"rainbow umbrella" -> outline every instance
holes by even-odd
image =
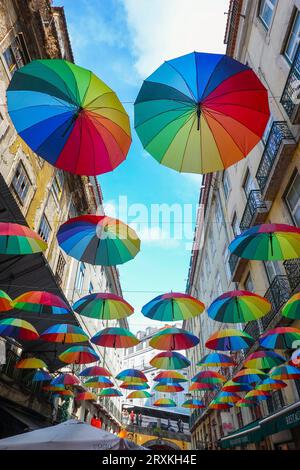
[[[236,364],[231,357],[221,353],[210,353],[206,355],[196,364],[196,365],[200,367],[226,367],[235,366]]]
[[[136,383],[145,382],[147,382],[147,378],[143,372],[133,368],[131,369],[126,369],[118,373],[115,378],[122,381],[127,381],[127,382],[131,380],[136,381]]]
[[[217,384],[226,382],[226,377],[223,375],[215,371],[200,371],[190,380],[193,382],[199,382]]]
[[[292,355],[290,359],[289,364],[293,366],[298,366],[299,368],[300,360],[300,348],[296,350],[295,350]]]
[[[72,385],[76,385],[80,384],[80,381],[76,375],[68,373],[64,374],[60,374],[56,377],[51,380],[50,385],[56,386],[57,385],[62,385],[66,386],[66,385],[70,386]]]
[[[73,310],[77,313],[84,316],[92,318],[105,320],[116,319],[120,319],[131,315],[134,311],[133,307],[128,303],[121,297],[111,293],[94,293],[85,296],[74,303]]]
[[[163,380],[168,380],[172,381],[172,380],[179,383],[182,382],[186,382],[187,380],[187,378],[183,375],[175,371],[162,371],[153,378],[153,381],[157,381],[160,382]]]
[[[65,396],[74,397],[74,393],[70,390],[59,390],[55,391],[56,396],[57,394],[61,396]]]
[[[248,356],[246,360],[244,361],[243,366],[247,368],[263,369],[270,369],[275,366],[279,365],[285,362],[287,360],[283,356],[273,351],[256,351]]]
[[[244,398],[247,400],[263,401],[266,400],[271,397],[271,394],[265,391],[254,389],[256,390],[252,390],[247,393]]]
[[[70,364],[72,363],[77,364],[83,364],[97,362],[100,358],[93,349],[87,346],[72,346],[59,355],[58,358],[63,362]]]
[[[87,401],[91,400],[92,401],[96,401],[97,399],[96,395],[94,393],[88,392],[83,392],[81,393],[80,393],[75,396],[75,400],[80,401]]]
[[[151,393],[150,393],[146,391],[132,391],[127,397],[127,399],[135,399],[146,398],[150,398],[152,397]]]
[[[229,351],[236,351],[249,348],[253,345],[255,341],[250,335],[245,332],[240,330],[230,329],[224,329],[215,333],[206,341],[205,346],[210,349],[216,350]]]
[[[36,233],[30,229],[26,226],[18,224],[6,222],[0,222],[0,255],[24,255],[28,254],[39,253],[47,249],[47,243]]]
[[[253,400],[251,400],[243,398],[236,403],[234,404],[238,407],[246,407],[257,406],[258,404],[259,403],[252,399]]]
[[[106,377],[96,376],[98,377],[92,377],[85,381],[84,384],[86,387],[95,388],[109,388],[114,386],[112,385],[114,385],[112,381]]]
[[[123,395],[120,391],[115,388],[103,388],[98,395],[100,397],[106,396],[107,397],[116,397],[123,396]]]
[[[193,398],[193,399],[186,400],[181,406],[184,408],[193,409],[198,409],[205,408],[205,407],[204,403],[200,400],[196,399]]]
[[[261,139],[269,118],[268,92],[254,72],[247,66],[226,55],[194,52],[166,62],[145,80],[135,102],[135,128],[144,148],[160,163],[181,172],[198,173],[203,174],[222,170],[246,157]]]
[[[283,350],[288,349],[293,349],[299,347],[300,335],[300,329],[291,327],[279,327],[269,330],[259,337],[259,342],[260,346],[270,349],[279,349]]]
[[[233,407],[233,403],[220,403],[215,399],[209,404],[209,408],[219,410],[227,410]]]
[[[211,391],[216,389],[217,385],[217,383],[205,382],[193,382],[189,387],[189,391]]]
[[[106,368],[98,366],[92,366],[82,370],[79,374],[79,376],[84,376],[82,377],[89,376],[106,376],[110,377],[112,375]]]
[[[192,348],[198,344],[200,340],[195,336],[186,330],[174,327],[168,328],[168,327],[162,329],[151,338],[149,344],[152,348],[160,350],[180,350]]]
[[[40,291],[31,291],[22,294],[13,300],[13,308],[24,311],[33,313],[46,314],[66,314],[71,312],[71,310],[65,302],[58,296],[48,292]]]
[[[176,370],[186,368],[190,366],[190,361],[183,355],[175,351],[165,351],[160,353],[153,357],[150,361],[150,365],[158,369],[169,370]]]
[[[175,407],[177,406],[174,400],[167,398],[161,398],[157,400],[153,403],[154,406],[161,407]]]
[[[248,391],[252,390],[253,387],[249,384],[245,383],[238,383],[231,380],[229,380],[223,385],[222,390],[222,391],[231,392],[241,392]]]
[[[300,369],[293,366],[286,364],[288,365],[284,365],[278,366],[274,368],[270,371],[270,377],[277,380],[299,380],[300,378]]]
[[[37,382],[50,381],[52,380],[52,376],[47,372],[42,370],[37,370],[34,374],[32,380],[33,382]]]
[[[133,382],[127,383],[129,382],[123,382],[120,386],[121,388],[129,390],[145,390],[150,388],[150,387],[147,383],[143,382]]]
[[[216,400],[216,402],[221,403],[232,403],[230,404],[236,403],[242,398],[237,394],[233,392],[221,391],[217,397]]]
[[[294,320],[300,319],[300,293],[297,293],[291,297],[285,304],[282,309],[281,312],[283,316],[292,319],[296,319]]]
[[[252,227],[239,235],[230,243],[229,248],[230,252],[242,258],[255,260],[270,261],[286,260],[300,257],[300,229],[294,226],[282,224],[263,224]]]
[[[4,291],[0,290],[0,312],[5,312],[9,311],[13,309],[12,302],[12,300]]]
[[[80,261],[95,265],[113,266],[125,263],[135,257],[140,249],[140,241],[135,231],[119,220],[105,216],[91,215],[83,215],[67,220],[59,229],[57,235],[58,242],[61,248],[70,256]]]
[[[142,307],[142,311],[143,315],[153,320],[164,321],[177,321],[190,319],[198,315],[204,311],[205,305],[197,299],[187,294],[171,292],[158,296]]]
[[[84,175],[97,175],[111,171],[119,165],[126,157],[131,142],[129,118],[123,106],[113,91],[106,84],[90,71],[64,60],[58,59],[45,59],[33,61],[17,70],[14,74],[7,90],[8,111],[18,133],[34,152],[56,167],[75,174]]]
[[[76,343],[88,341],[89,338],[80,327],[70,324],[55,324],[50,327],[42,333],[41,333],[40,337],[43,341],[50,342],[60,343],[64,344],[71,343]]]
[[[64,385],[58,385],[54,386],[50,385],[45,385],[47,386],[43,386],[42,389],[44,391],[50,392],[54,392],[66,390]]]
[[[248,291],[234,290],[236,291],[227,292],[215,299],[207,310],[209,317],[216,321],[227,323],[244,323],[250,321],[259,319],[269,313],[271,309],[271,305],[269,301],[263,297]]]
[[[153,389],[154,390],[159,392],[168,393],[176,393],[181,392],[185,389],[180,385],[175,383],[169,384],[162,384],[158,383],[160,384],[155,385]]]
[[[29,341],[37,339],[39,335],[33,325],[26,321],[16,318],[7,318],[0,321],[0,336],[5,337],[10,337],[20,341]]]
[[[16,364],[16,368],[21,369],[42,369],[47,367],[46,363],[40,359],[38,358],[30,357],[32,358],[27,358],[19,360]]]
[[[242,369],[232,378],[233,382],[239,383],[254,384],[262,381],[263,380],[268,378],[268,375],[262,371],[258,369]]]
[[[272,378],[267,378],[261,382],[256,386],[256,390],[259,390],[265,392],[270,392],[274,391],[287,387],[287,384],[281,380],[277,380]]]
[[[132,347],[140,343],[139,339],[138,339],[128,330],[124,328],[116,327],[109,327],[111,328],[106,328],[102,330],[97,333],[91,338],[91,342],[99,346],[115,348],[127,348]]]

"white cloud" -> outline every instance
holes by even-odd
[[[127,16],[128,29],[131,35],[133,54],[136,59],[136,70],[143,79],[150,74],[164,61],[193,51],[210,52],[224,52],[223,38],[225,33],[226,17],[223,12],[228,11],[229,0],[123,0],[124,5]]]

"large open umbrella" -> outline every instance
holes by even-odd
[[[42,370],[37,370],[34,374],[31,381],[36,382],[50,381],[52,380],[52,376],[46,371]]]
[[[185,389],[179,384],[174,383],[172,384],[162,384],[158,383],[158,384],[154,386],[153,390],[164,393],[178,393],[183,391]]]
[[[112,375],[106,368],[98,366],[92,366],[87,368],[86,368],[79,373],[79,376],[84,376],[82,377],[89,376],[94,376],[92,377],[99,376],[106,376],[110,377]]]
[[[153,320],[164,321],[166,322],[171,321],[175,321],[186,320],[195,317],[204,311],[205,305],[197,299],[187,294],[171,292],[158,296],[142,307],[142,313],[147,317]]]
[[[145,382],[132,382],[134,381],[126,382],[128,381],[121,383],[120,388],[121,388],[129,390],[145,390],[150,388],[150,386]]]
[[[0,222],[0,255],[24,255],[42,252],[47,249],[47,243],[36,233],[32,230],[26,226],[14,223],[6,222]]]
[[[246,391],[247,392],[251,390],[252,390],[253,387],[249,384],[245,383],[240,383],[232,381],[234,380],[229,380],[224,385],[223,384],[222,391],[233,392],[242,392]]]
[[[226,292],[213,301],[209,308],[207,310],[209,317],[216,321],[227,323],[242,323],[259,319],[271,311],[271,305],[269,301],[263,297],[248,291],[235,290],[235,291]]]
[[[300,380],[300,368],[298,368],[287,364],[285,365],[281,365],[276,367],[271,370],[269,375],[272,379],[281,380]]]
[[[140,390],[142,391],[134,391],[128,394],[127,399],[134,399],[147,398],[151,398],[152,396],[152,394],[146,391]]]
[[[71,386],[80,384],[80,381],[76,375],[68,373],[62,374],[64,373],[60,374],[51,380],[50,385],[56,386],[57,385],[65,385]]]
[[[276,391],[277,390],[288,387],[287,386],[287,384],[281,380],[274,379],[270,377],[266,379],[265,379],[261,382],[257,384],[256,389],[257,390],[268,392]]]
[[[125,159],[131,142],[129,118],[124,108],[114,92],[101,80],[90,71],[64,60],[56,59],[46,60],[34,60],[16,71],[13,76],[7,91],[8,111],[17,131],[24,141],[40,156],[53,165],[66,171],[82,175],[96,175],[111,171]]]
[[[97,399],[96,395],[94,393],[88,392],[81,392],[75,396],[75,400],[80,401],[96,401]]]
[[[271,261],[286,260],[300,257],[300,228],[284,224],[263,224],[252,227],[239,235],[230,243],[229,248],[230,252],[242,258],[254,260]]]
[[[187,400],[183,403],[180,405],[184,408],[193,409],[198,409],[205,408],[205,407],[204,403],[200,400],[193,398],[194,399],[189,399]]]
[[[216,398],[216,402],[221,403],[232,403],[230,404],[236,403],[242,398],[237,394],[233,392],[223,391],[221,391]]]
[[[145,80],[135,102],[135,128],[144,147],[158,162],[178,171],[196,173],[209,173],[226,168],[245,157],[260,140],[269,118],[268,94],[266,88],[250,68],[226,55],[194,52],[166,62]]]
[[[166,351],[159,353],[153,357],[150,361],[150,365],[158,369],[169,370],[176,370],[185,368],[189,367],[190,361],[186,357],[179,353],[175,351]]]
[[[193,347],[198,344],[200,340],[195,336],[189,332],[183,329],[173,327],[171,328],[164,328],[154,335],[150,340],[149,344],[152,348],[160,350],[179,350],[188,349]]]
[[[259,382],[269,377],[268,376],[267,374],[261,370],[257,369],[242,369],[232,378],[233,382],[241,383],[254,384]]]
[[[233,407],[233,403],[222,403],[217,401],[217,399],[213,399],[209,405],[209,408],[219,410],[227,410]]]
[[[18,340],[23,341],[29,341],[34,340],[39,338],[39,335],[34,326],[30,323],[24,320],[16,318],[7,318],[0,321],[0,336],[13,338],[18,341]]]
[[[243,366],[247,368],[252,368],[266,370],[270,369],[273,367],[284,363],[287,360],[283,356],[273,351],[256,351],[248,356],[244,362],[243,361]]]
[[[102,388],[99,393],[98,396],[101,397],[118,397],[123,396],[122,392],[115,388],[114,388],[108,387],[110,388]]]
[[[110,378],[97,376],[98,377],[92,377],[85,381],[84,384],[86,387],[95,388],[110,388],[114,386],[113,382],[109,379]]]
[[[82,364],[97,362],[100,358],[93,349],[87,346],[72,346],[59,355],[59,359],[63,362],[70,364]]]
[[[223,329],[215,333],[206,341],[205,346],[210,349],[216,350],[227,351],[236,351],[249,348],[253,345],[255,341],[250,335],[243,331],[234,329]]]
[[[19,360],[16,364],[16,368],[21,369],[42,369],[47,367],[46,363],[40,359],[39,358],[31,357],[32,358],[27,358]]]
[[[127,348],[132,347],[136,345],[140,342],[138,338],[133,335],[130,331],[124,328],[116,327],[109,327],[111,328],[106,328],[100,331],[94,335],[91,339],[93,343],[99,346],[115,348]]]
[[[259,342],[261,346],[269,349],[279,349],[283,350],[288,349],[295,349],[299,346],[300,338],[300,329],[292,327],[278,327],[267,331],[259,337]]]
[[[178,372],[174,371],[163,371],[159,373],[153,378],[153,381],[161,382],[164,380],[168,381],[172,381],[180,383],[181,382],[185,382],[188,380],[185,376]]]
[[[113,266],[122,264],[134,258],[140,250],[140,241],[135,231],[119,220],[106,216],[90,215],[80,216],[70,219],[59,228],[57,235],[58,242],[62,249],[70,256],[80,261],[95,265]]]
[[[216,389],[218,384],[219,383],[213,382],[214,383],[208,382],[193,382],[189,387],[189,389],[188,389],[190,392],[195,391],[211,391]]]
[[[0,313],[9,311],[13,309],[12,302],[12,300],[4,291],[0,290]]]
[[[153,404],[154,406],[161,407],[176,407],[176,405],[175,401],[169,398],[159,398],[161,399],[157,399]]]
[[[70,343],[76,343],[88,341],[89,338],[80,327],[70,324],[55,324],[50,327],[42,333],[41,333],[40,337],[43,341],[59,343],[65,344]]]
[[[136,383],[143,382],[147,382],[147,378],[143,372],[139,370],[131,368],[132,369],[126,369],[118,373],[115,378],[118,380],[127,381],[127,382],[131,380],[138,382]]]
[[[133,307],[128,303],[121,297],[111,293],[93,293],[88,295],[87,295],[75,302],[73,306],[73,310],[77,313],[84,316],[92,318],[105,320],[116,319],[120,319],[131,315],[134,311]]]
[[[218,372],[214,371],[201,371],[191,378],[192,383],[193,382],[208,383],[215,384],[222,383],[226,382],[226,377]]]
[[[70,313],[70,309],[66,303],[58,296],[52,293],[47,292],[43,291],[30,291],[22,294],[13,300],[13,307],[15,309],[32,313],[45,314],[65,314]]]
[[[244,398],[247,400],[263,401],[269,399],[271,396],[271,394],[266,391],[255,389],[256,390],[252,390],[247,393]]]
[[[283,307],[281,311],[282,315],[288,318],[293,319],[300,319],[300,293],[297,293],[291,297],[286,303]]]
[[[258,405],[258,402],[252,399],[250,399],[252,400],[243,398],[236,403],[235,402],[235,406],[240,407],[253,407]]]
[[[199,367],[226,367],[235,366],[236,364],[232,358],[231,357],[224,354],[215,352],[216,353],[210,353],[204,356],[196,365]]]

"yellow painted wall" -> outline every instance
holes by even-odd
[[[149,434],[150,435],[145,434],[133,433],[128,433],[126,438],[129,439],[133,440],[137,445],[139,445],[143,446],[146,442],[161,438],[159,437],[161,436],[156,436]],[[171,442],[175,444],[182,450],[186,450],[190,449],[190,443],[188,442],[174,439],[166,438],[162,436],[161,439],[167,442],[167,441]]]

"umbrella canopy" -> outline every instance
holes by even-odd
[[[215,371],[200,371],[190,380],[193,382],[200,382],[217,384],[218,383],[222,383],[226,382],[226,377],[223,375]]]
[[[278,390],[287,387],[287,384],[281,380],[277,380],[272,378],[267,378],[261,382],[256,386],[256,390],[262,391],[265,392],[270,392]]]
[[[127,348],[132,347],[140,343],[139,339],[135,336],[128,330],[124,328],[116,327],[109,327],[111,328],[106,328],[102,330],[97,333],[91,338],[91,342],[99,346],[115,348]]]
[[[157,400],[153,403],[154,406],[161,407],[175,407],[177,406],[174,400],[167,398],[161,398]]]
[[[50,381],[52,380],[52,376],[46,371],[41,370],[37,370],[34,374],[31,381],[36,382]]]
[[[158,383],[158,384],[154,386],[153,390],[160,392],[167,393],[178,393],[183,391],[185,389],[179,384],[174,383],[172,384],[162,384]]]
[[[73,310],[80,315],[92,318],[106,320],[116,319],[120,319],[131,315],[134,311],[133,307],[128,303],[121,297],[114,294],[108,293],[93,293],[88,295],[87,295],[75,302],[73,306]]]
[[[32,324],[24,320],[16,318],[7,318],[0,321],[0,336],[5,337],[9,337],[13,338],[18,341],[29,341],[34,340],[39,338],[39,334]]]
[[[196,364],[199,367],[226,367],[235,366],[236,364],[230,356],[220,353],[210,353],[206,355]]]
[[[229,248],[230,252],[242,258],[255,260],[270,261],[286,260],[300,257],[300,229],[294,226],[283,224],[263,224],[252,227],[239,235],[230,243]]]
[[[110,397],[116,397],[123,396],[123,394],[118,389],[114,388],[103,388],[98,395],[98,396],[103,397],[103,396]]]
[[[129,119],[124,108],[115,94],[106,84],[90,71],[64,60],[58,59],[35,60],[17,70],[13,76],[7,91],[8,111],[18,133],[34,152],[56,167],[75,174],[84,175],[97,175],[111,171],[115,168],[125,159],[131,143]]]
[[[110,377],[112,375],[106,368],[98,366],[93,366],[86,368],[79,373],[79,376],[84,376],[82,377],[89,376],[106,376]]]
[[[252,390],[247,393],[244,398],[247,400],[263,401],[266,400],[271,397],[271,394],[265,391],[254,389],[256,390]]]
[[[97,362],[100,358],[93,349],[87,346],[72,346],[59,355],[59,359],[63,362],[70,364],[72,363],[77,364],[83,364]]]
[[[42,333],[41,333],[40,337],[43,341],[59,343],[65,344],[74,343],[84,342],[89,340],[89,338],[80,327],[70,324],[55,324],[50,327]]]
[[[165,328],[161,330],[152,337],[149,344],[152,348],[160,350],[179,350],[188,349],[193,347],[199,343],[199,338],[198,338],[186,330],[174,327],[175,328]]]
[[[230,380],[225,383],[222,388],[222,391],[231,392],[241,392],[248,391],[252,390],[253,387],[250,384],[246,383],[240,383]]]
[[[252,384],[257,383],[263,380],[268,378],[268,375],[262,371],[258,369],[241,369],[232,379],[233,381],[237,383],[243,383]]]
[[[296,350],[295,350],[292,355],[289,362],[291,366],[292,365],[297,366],[299,367],[300,361],[300,348]]]
[[[13,300],[13,308],[19,310],[33,313],[46,314],[66,314],[71,312],[70,308],[67,305],[61,298],[54,294],[48,292],[42,291],[31,291],[22,294]]]
[[[150,388],[150,387],[147,383],[143,382],[133,382],[127,383],[129,382],[124,382],[120,385],[120,389],[121,388],[129,390],[145,390]]]
[[[175,351],[165,351],[160,353],[153,357],[150,361],[150,365],[158,369],[169,370],[176,370],[186,368],[190,366],[190,361],[183,355]]]
[[[50,392],[54,392],[66,390],[65,386],[63,384],[57,385],[54,386],[49,384],[42,387],[42,390],[45,391]]]
[[[221,391],[218,395],[215,400],[219,403],[237,403],[241,398],[239,395],[233,392],[231,392]]]
[[[91,215],[83,215],[67,220],[59,229],[57,235],[58,242],[61,248],[70,256],[80,261],[95,265],[109,266],[113,266],[125,263],[135,257],[140,249],[140,241],[135,231],[119,220],[105,216]]]
[[[281,312],[283,316],[292,319],[300,319],[300,293],[297,293],[291,297],[282,308]]]
[[[70,390],[57,390],[56,392],[55,390],[55,395],[59,395],[64,396],[74,397],[74,393]]]
[[[12,300],[4,291],[0,290],[0,312],[5,312],[9,311],[13,309],[12,302]]]
[[[32,358],[27,358],[19,360],[16,364],[16,368],[21,369],[42,369],[47,367],[46,363],[40,359],[38,358],[30,357]]]
[[[175,371],[162,371],[153,378],[154,381],[160,382],[163,380],[168,380],[178,382],[178,383],[187,381],[187,378],[182,375],[182,374]]]
[[[194,52],[166,62],[145,80],[135,102],[135,129],[145,149],[160,163],[181,172],[198,173],[209,173],[226,168],[247,156],[263,135],[269,116],[268,94],[266,89],[252,70],[247,66],[225,55]]]
[[[247,357],[243,364],[244,367],[249,368],[259,369],[266,370],[270,369],[273,367],[284,363],[287,360],[283,356],[273,351],[257,351],[247,356]]]
[[[112,381],[106,377],[102,377],[98,376],[96,377],[92,377],[85,381],[84,384],[86,387],[95,388],[110,388],[114,385]]]
[[[190,400],[186,400],[181,406],[184,408],[193,409],[198,409],[205,408],[205,407],[204,403],[200,400],[196,399],[188,399]]]
[[[97,399],[96,395],[94,393],[88,392],[84,392],[80,393],[75,396],[75,400],[80,401],[96,401]]]
[[[300,378],[300,369],[290,365],[282,365],[274,368],[270,371],[270,376],[272,379],[281,380],[299,380]]]
[[[204,311],[205,305],[197,299],[187,294],[171,292],[158,296],[142,307],[142,313],[147,317],[153,320],[164,321],[166,322],[171,321],[177,321],[184,320],[195,317]]]
[[[236,403],[235,402],[235,406],[240,407],[246,407],[257,406],[258,404],[258,402],[252,399],[250,399],[252,400],[243,398]]]
[[[233,403],[223,403],[219,402],[215,399],[209,404],[209,408],[219,410],[227,410],[233,407]]]
[[[297,348],[299,346],[300,336],[300,329],[291,327],[278,327],[273,329],[269,330],[262,335],[261,335],[259,339],[259,343],[262,347],[270,349],[281,349],[281,350]]]
[[[269,301],[263,297],[248,291],[235,290],[235,291],[226,292],[213,301],[209,308],[207,310],[209,317],[216,321],[227,323],[245,323],[249,321],[256,320],[264,316],[269,313],[271,309],[271,305]]]
[[[223,329],[215,333],[206,341],[205,346],[210,349],[216,350],[229,351],[236,351],[249,348],[253,345],[255,341],[250,335],[243,331],[232,329]]]
[[[135,369],[125,369],[117,374],[115,378],[118,380],[126,381],[130,381],[132,378],[136,383],[143,382],[147,382],[147,378],[143,372],[139,370]]]
[[[127,399],[134,399],[147,398],[151,398],[152,396],[152,394],[146,391],[142,391],[143,390],[139,391],[134,391],[128,394]]]
[[[7,222],[0,222],[0,255],[24,255],[43,252],[47,249],[47,243],[36,233],[34,231],[23,225]]]
[[[53,378],[50,384],[51,385],[55,386],[58,385],[76,385],[80,384],[80,381],[76,375],[68,373],[64,374],[59,374],[57,377]]]
[[[216,389],[218,383],[214,382],[215,383],[207,382],[193,382],[189,387],[188,391],[211,391]]]

